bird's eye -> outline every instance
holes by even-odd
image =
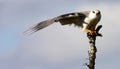
[[[94,13],[95,13],[95,11],[91,11]]]

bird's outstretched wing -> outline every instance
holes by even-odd
[[[74,24],[78,26],[81,26],[85,17],[86,17],[86,13],[84,12],[80,12],[78,13],[70,13],[62,15],[59,16],[54,18],[43,21],[34,26],[29,29],[29,31],[35,32],[44,28],[54,23],[55,22],[60,22],[62,26],[63,25]]]
[[[57,18],[52,18],[54,19],[49,19],[41,22],[36,25],[35,26],[30,29],[35,32],[48,26],[54,23],[56,19]]]
[[[59,22],[63,25],[73,24],[77,26],[82,26],[82,24],[84,20],[84,18],[87,16],[85,14],[81,12],[82,13],[72,13],[66,14],[59,16]]]

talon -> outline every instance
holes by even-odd
[[[87,32],[89,35],[93,35],[97,34],[96,30],[91,30],[87,29],[83,31]]]
[[[92,31],[87,32],[91,35],[97,34],[96,30]]]

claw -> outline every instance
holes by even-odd
[[[85,32],[86,32],[90,35],[92,35],[97,34],[96,30],[92,30],[86,29]]]
[[[96,30],[91,31],[93,30],[91,30],[87,33],[91,35],[97,34]]]

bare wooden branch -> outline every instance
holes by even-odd
[[[95,45],[96,39],[97,36],[101,36],[102,38],[102,36],[99,32],[99,31],[102,27],[102,25],[99,25],[96,29],[96,33],[91,35],[92,34],[87,33],[87,36],[89,40],[90,48],[88,49],[90,49],[88,53],[89,55],[89,62],[90,63],[86,64],[89,69],[95,69],[95,62],[97,49]]]

